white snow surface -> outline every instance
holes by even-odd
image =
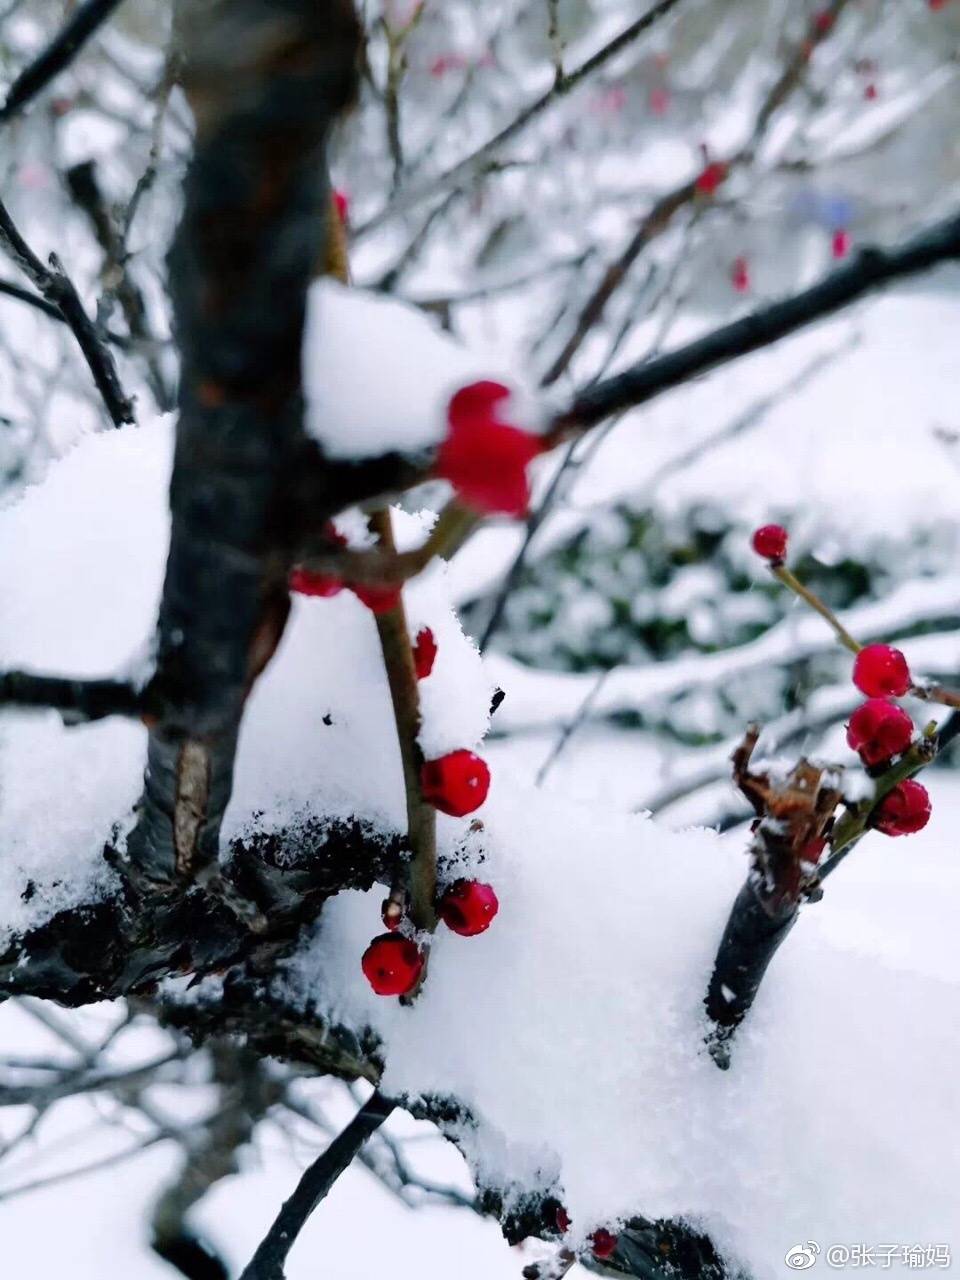
[[[446,407],[453,393],[461,386],[484,378],[504,382],[516,389],[517,406],[511,420],[517,425],[536,425],[536,412],[510,359],[491,349],[484,353],[480,342],[464,348],[421,309],[371,291],[348,287],[330,279],[319,279],[309,289],[303,348],[303,370],[307,429],[331,458],[363,458],[392,451],[415,452],[437,445],[447,432]],[[369,363],[356,359],[361,350],[369,356]]]
[[[168,537],[167,489],[174,425],[167,419],[137,430],[88,437],[50,471],[49,478],[0,515],[0,666],[82,676],[141,673],[155,623]],[[292,615],[278,654],[252,694],[241,734],[233,797],[224,825],[225,839],[319,815],[333,819],[362,815],[384,832],[401,828],[405,814],[401,767],[373,615],[348,590],[329,600],[294,596]],[[54,712],[0,715],[0,929],[15,929],[38,922],[110,881],[101,851],[116,821],[125,820],[140,790],[147,738],[141,725],[115,718],[68,730]],[[433,673],[421,683],[424,720],[420,743],[428,759],[462,747],[475,750],[486,732],[493,685],[448,603],[444,566],[438,563],[403,591],[412,634],[429,625],[439,645]],[[398,544],[409,547],[424,538],[434,515],[394,513]],[[29,879],[36,885],[27,902],[20,897]],[[441,828],[463,826],[441,817]]]
[[[773,965],[725,1075],[704,1055],[701,1001],[724,918],[745,870],[741,843],[618,814],[612,804],[582,806],[557,788],[539,794],[518,786],[503,755],[477,832],[464,839],[472,821],[440,818],[440,852],[496,886],[502,909],[490,932],[470,941],[439,931],[423,996],[411,1010],[373,997],[360,975],[359,955],[379,926],[379,893],[340,895],[285,975],[292,992],[345,1022],[375,1028],[387,1046],[387,1090],[455,1095],[468,1105],[480,1124],[463,1141],[481,1179],[558,1190],[572,1215],[575,1236],[631,1213],[693,1217],[757,1277],[783,1274],[783,1252],[798,1240],[902,1242],[947,1240],[958,1227],[960,1005],[955,971],[906,963],[910,941],[883,946],[864,911],[861,933],[839,930],[825,904],[808,910]],[[168,531],[166,496],[172,425],[162,422],[87,439],[0,518],[0,663],[81,675],[141,670],[154,622]],[[253,694],[245,721],[225,837],[318,816],[360,815],[387,831],[404,821],[400,767],[372,616],[348,591],[332,600],[297,599],[281,649]],[[140,787],[145,732],[116,719],[69,731],[52,715],[7,714],[0,718],[0,921],[15,930],[103,890],[108,880],[100,852],[114,822],[125,820]],[[441,645],[435,671],[423,684],[425,753],[477,746],[486,726],[492,672],[524,717],[546,697],[512,664],[483,665],[449,611],[445,570],[438,568],[405,590],[412,632],[429,624]],[[629,677],[664,689],[680,678],[719,679],[781,657],[784,637],[777,633],[702,667]],[[938,888],[911,909],[924,928],[955,914],[957,881],[939,877]],[[401,542],[422,537],[431,518],[396,515]],[[857,620],[867,630],[890,625],[888,609],[870,605]],[[812,620],[789,627],[791,643],[817,649]],[[894,876],[876,893],[881,904],[897,893]],[[565,702],[551,676],[552,718]],[[921,661],[930,637],[915,642],[909,657]],[[610,697],[640,692],[612,682]],[[566,692],[582,694],[576,678],[563,678]],[[955,581],[929,588],[954,595]]]

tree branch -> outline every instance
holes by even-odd
[[[595,71],[618,54],[673,9],[679,0],[661,0],[567,75],[556,77],[549,89],[520,112],[518,116],[479,148],[437,176],[398,192],[388,206],[355,231],[354,237],[358,239],[376,229],[389,219],[408,210],[435,193],[448,187],[454,187],[471,177],[505,144],[518,135],[553,103],[575,88]]]
[[[579,393],[568,410],[558,416],[554,424],[557,434],[582,431],[625,409],[636,407],[673,388],[730,361],[763,348],[869,295],[884,285],[927,270],[943,262],[960,259],[960,214],[956,214],[923,230],[905,244],[894,248],[864,247],[849,264],[800,293],[745,316],[685,346],[599,382]]]
[[[96,720],[113,715],[138,717],[146,713],[149,703],[143,692],[131,683],[109,679],[97,680],[78,680],[19,671],[0,672],[0,707],[13,707],[58,710],[66,722],[74,724]]]
[[[285,1261],[302,1228],[338,1178],[349,1166],[364,1144],[394,1110],[395,1103],[375,1091],[346,1128],[305,1172],[293,1194],[285,1203],[270,1229],[241,1275],[240,1280],[283,1280]]]
[[[70,18],[54,38],[35,60],[15,79],[0,110],[0,124],[5,123],[14,117],[64,69],[68,66],[83,46],[119,5],[120,0],[86,0],[76,6]]]
[[[0,241],[12,259],[37,288],[47,303],[56,307],[76,338],[113,423],[118,426],[135,421],[132,402],[123,391],[112,356],[106,347],[96,327],[87,314],[73,284],[55,254],[50,254],[50,267],[45,266],[30,248],[19,232],[4,204],[0,200]]]

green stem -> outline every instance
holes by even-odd
[[[863,647],[843,626],[829,607],[817,595],[802,584],[789,568],[784,563],[773,563],[770,567],[774,577],[803,600],[823,618],[834,631],[841,643],[855,656]]]

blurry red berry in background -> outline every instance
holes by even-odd
[[[462,499],[479,511],[521,516],[526,513],[530,496],[526,467],[543,449],[543,439],[501,421],[497,410],[510,396],[509,388],[497,382],[480,381],[462,388],[452,397],[448,409],[449,432],[438,452],[435,470],[437,475],[449,481]]]

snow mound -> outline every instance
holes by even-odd
[[[331,279],[319,279],[309,288],[303,348],[303,380],[307,407],[306,428],[330,458],[363,458],[394,451],[413,453],[436,446],[447,432],[446,408],[452,394],[462,385],[488,377],[522,387],[522,379],[509,369],[505,377],[503,359],[492,353],[484,355],[461,346],[420,309],[391,298],[345,286]],[[528,392],[522,395],[519,426],[534,416]]]
[[[741,849],[704,831],[671,832],[650,820],[517,788],[505,770],[495,770],[489,799],[473,820],[439,819],[439,845],[447,876],[469,871],[496,885],[502,910],[488,933],[469,941],[439,930],[424,995],[411,1010],[373,997],[360,974],[359,955],[380,926],[379,893],[339,895],[282,979],[292,996],[383,1037],[388,1091],[458,1096],[479,1120],[463,1141],[478,1177],[498,1185],[557,1190],[570,1210],[576,1236],[632,1213],[692,1217],[757,1277],[784,1275],[783,1254],[797,1243],[948,1241],[959,1226],[960,1149],[955,1140],[960,1102],[953,1080],[960,1047],[959,987],[940,974],[910,971],[894,948],[861,947],[831,925],[831,899],[805,913],[771,969],[726,1075],[703,1052],[702,997],[726,914],[746,868]],[[168,532],[166,489],[173,429],[163,422],[86,440],[0,520],[0,662],[80,675],[130,670],[152,634]],[[403,826],[401,770],[373,618],[350,592],[329,600],[298,597],[279,651],[250,698],[224,836],[294,824],[309,816],[362,816],[387,831]],[[125,820],[140,787],[145,733],[118,719],[69,731],[51,714],[0,716],[0,922],[19,929],[109,887],[100,852],[114,822]],[[430,625],[440,645],[436,668],[423,684],[426,754],[477,744],[487,726],[490,675],[449,610],[445,569],[441,565],[405,589],[412,631]],[[425,535],[431,517],[396,514],[399,541],[407,545]],[[927,909],[950,911],[934,892]],[[500,663],[509,701],[511,670]]]

